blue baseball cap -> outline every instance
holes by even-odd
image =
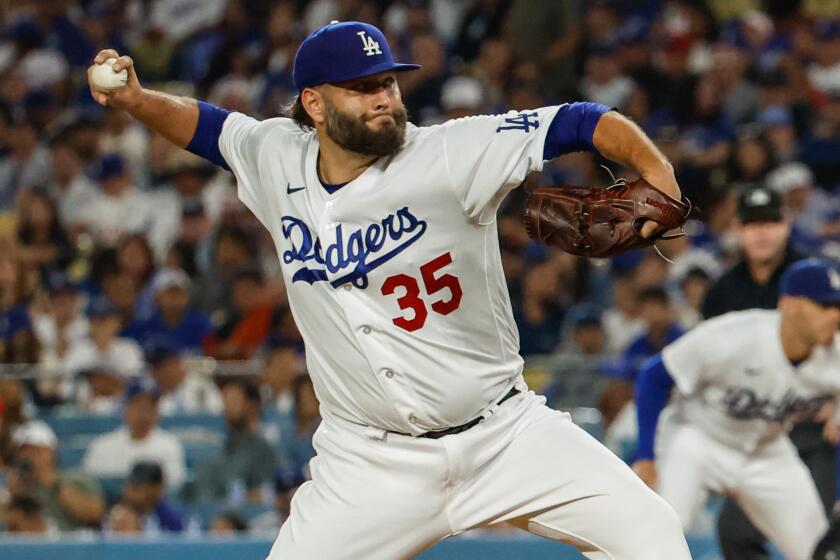
[[[61,271],[55,271],[49,274],[47,281],[47,286],[48,290],[51,294],[64,293],[75,293],[79,290],[76,285],[68,276],[68,275]]]
[[[98,181],[102,181],[111,177],[123,175],[126,170],[125,162],[121,155],[113,153],[111,154],[107,154],[99,161],[94,173],[94,178]]]
[[[840,38],[840,20],[832,19],[825,19],[817,22],[814,27],[814,34],[818,40],[831,40]]]
[[[793,116],[791,110],[786,107],[778,105],[774,105],[766,108],[758,115],[757,122],[762,125],[769,127],[780,126],[788,126],[793,124]]]
[[[155,382],[149,378],[141,377],[133,380],[126,389],[124,395],[124,401],[127,402],[136,396],[142,394],[148,395],[155,400],[159,399],[161,395],[160,390]]]
[[[88,312],[88,315],[90,319],[119,315],[119,311],[115,305],[110,300],[103,296],[99,296],[90,305]]]
[[[144,356],[146,361],[150,366],[155,367],[172,357],[180,356],[181,353],[179,347],[169,337],[161,336],[157,336],[148,341],[144,347]]]
[[[590,326],[602,326],[602,313],[600,308],[593,304],[583,302],[574,306],[569,309],[568,313],[571,323],[574,328],[582,328]]]
[[[807,298],[819,303],[830,304],[840,304],[840,271],[830,262],[824,259],[812,258],[797,261],[788,267],[783,274],[780,281],[780,295],[787,295]]]
[[[298,93],[305,88],[328,83],[335,83],[368,76],[387,71],[403,71],[419,69],[419,65],[394,62],[390,48],[382,31],[370,24],[354,21],[334,22],[313,32],[302,42],[295,56],[293,72],[293,80]]]

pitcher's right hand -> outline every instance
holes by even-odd
[[[113,106],[119,108],[126,108],[142,89],[138,80],[131,57],[125,55],[121,56],[114,49],[106,49],[99,52],[95,57],[91,66],[87,70],[88,81],[91,95],[96,102],[105,106]],[[114,71],[118,72],[124,69],[128,71],[128,78],[125,86],[114,90],[104,90],[96,87],[92,82],[91,73],[94,65],[103,63],[110,58],[117,59],[113,67]]]

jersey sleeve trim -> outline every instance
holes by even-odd
[[[225,110],[205,102],[198,101],[199,115],[197,127],[192,139],[186,147],[187,150],[227,170],[231,169],[221,154],[219,146],[219,140],[225,120],[230,115],[230,111]]]
[[[564,154],[577,151],[591,151],[595,149],[593,142],[594,131],[601,116],[612,109],[606,105],[590,102],[577,102],[561,105],[550,125],[546,136],[543,156],[544,160],[549,160]]]

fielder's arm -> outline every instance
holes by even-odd
[[[640,371],[637,382],[635,395],[639,432],[636,457],[633,467],[646,484],[653,487],[656,481],[656,472],[654,459],[655,435],[659,417],[667,402],[675,383],[662,360],[661,353],[645,361]]]
[[[98,52],[93,63],[98,64],[115,57],[114,71],[118,72],[125,68],[129,74],[125,87],[110,92],[98,89],[93,84],[91,78],[92,65],[88,70],[88,79],[92,97],[100,104],[124,110],[134,118],[181,148],[186,148],[192,140],[198,124],[199,116],[199,106],[197,100],[172,95],[143,88],[140,84],[134,68],[132,59],[127,56],[120,56],[113,48]]]

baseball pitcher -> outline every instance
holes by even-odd
[[[408,124],[396,76],[418,66],[395,63],[383,33],[374,26],[358,22],[334,22],[310,34],[296,53],[293,76],[298,93],[290,118],[257,119],[202,103],[141,88],[130,58],[108,49],[96,55],[95,64],[115,57],[114,71],[128,70],[127,86],[113,91],[90,86],[96,101],[122,109],[172,142],[234,172],[240,198],[271,233],[282,268],[292,312],[306,344],[308,364],[324,419],[313,440],[317,455],[310,465],[312,477],[294,496],[291,513],[269,555],[270,559],[390,560],[410,557],[446,537],[506,521],[535,534],[575,545],[587,558],[603,560],[682,560],[691,557],[674,511],[615,456],[571,422],[569,415],[549,409],[523,382],[517,335],[501,263],[495,214],[502,198],[547,160],[571,151],[592,149],[637,171],[645,180],[677,200],[680,196],[671,165],[637,127],[617,112],[593,103],[579,103],[456,120],[425,128]],[[662,226],[653,220],[639,222],[638,233],[647,239],[661,235]]]

